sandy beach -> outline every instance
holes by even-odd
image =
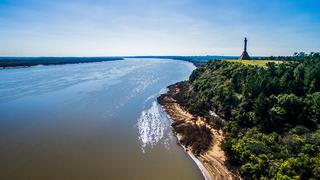
[[[187,125],[200,126],[204,126],[211,130],[210,131],[212,137],[212,142],[209,148],[204,152],[200,154],[195,154],[192,148],[183,146],[181,142],[180,144],[184,147],[185,150],[195,162],[201,171],[205,179],[210,180],[218,180],[222,179],[225,180],[240,179],[239,176],[232,172],[227,168],[226,161],[226,156],[224,152],[220,146],[224,138],[223,130],[218,130],[213,127],[205,122],[204,118],[200,117],[196,117],[191,114],[181,107],[177,100],[174,98],[176,94],[180,92],[179,86],[180,85],[176,84],[169,87],[169,91],[165,94],[161,95],[158,99],[164,110],[170,118],[173,124],[173,128],[175,129],[174,123],[177,123]],[[188,136],[188,135],[175,132],[180,143],[183,136]]]

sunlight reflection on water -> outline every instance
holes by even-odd
[[[138,128],[138,137],[141,143],[141,146],[142,152],[145,152],[146,148],[149,147],[153,148],[156,144],[160,143],[164,143],[165,147],[169,148],[168,143],[170,136],[170,121],[167,116],[163,111],[160,105],[155,101],[153,101],[152,105],[149,109],[145,110],[143,110],[141,114],[137,124]]]

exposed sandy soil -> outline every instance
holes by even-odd
[[[196,125],[199,126],[203,125],[210,129],[211,134],[213,138],[212,137],[212,142],[209,148],[204,152],[200,154],[194,154],[195,157],[201,162],[202,166],[198,166],[204,174],[206,179],[219,180],[223,180],[242,179],[239,176],[231,172],[227,167],[226,156],[224,152],[220,146],[224,138],[224,133],[220,130],[218,130],[206,123],[205,119],[201,117],[195,117],[184,109],[184,108],[179,105],[176,99],[174,99],[174,95],[180,92],[179,85],[174,85],[169,87],[169,92],[160,96],[158,99],[159,102],[162,106],[164,110],[169,116],[173,124],[176,122],[192,125]],[[186,134],[181,134],[177,133],[178,140]],[[193,150],[189,147],[185,149],[190,153]],[[175,128],[175,126],[172,127]]]

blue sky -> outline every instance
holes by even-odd
[[[0,0],[0,56],[110,56],[133,55],[240,55],[242,51],[243,38],[248,36],[249,42],[248,52],[252,55],[291,55],[295,52],[301,51],[310,52],[320,50],[320,0],[314,0],[103,0]]]

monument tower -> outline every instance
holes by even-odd
[[[248,53],[247,52],[247,40],[248,42],[247,38],[245,38],[244,43],[244,50],[241,56],[240,55],[240,60],[250,60],[251,59]]]

